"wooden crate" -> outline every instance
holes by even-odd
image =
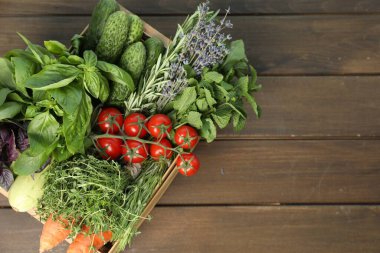
[[[143,212],[139,221],[136,225],[137,229],[141,226],[155,206],[171,184],[178,173],[175,164],[177,157],[176,157],[173,162],[168,168],[163,177],[161,183],[155,190],[150,200],[146,206]],[[166,48],[171,41],[165,36],[144,21],[144,33],[146,37],[155,37],[159,39],[164,43]],[[116,253],[120,252],[117,249],[118,242],[116,240],[112,246],[108,253]],[[29,210],[28,213],[33,217],[38,220],[42,222],[39,217],[35,212],[35,210]],[[8,194],[6,190],[0,187],[0,194],[1,194],[8,198]],[[127,9],[120,5],[120,9],[128,13],[132,13]],[[87,25],[83,31],[82,30],[82,35],[86,33],[88,27]],[[68,242],[71,243],[71,239],[67,239]]]

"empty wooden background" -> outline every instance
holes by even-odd
[[[196,151],[202,162],[200,173],[192,178],[178,177],[153,212],[153,220],[143,225],[142,231],[128,252],[164,252],[205,253],[211,252],[268,253],[328,252],[341,253],[380,253],[380,0],[214,0],[211,7],[225,9],[230,4],[234,26],[232,36],[245,40],[249,59],[257,68],[264,89],[256,96],[263,109],[263,118],[257,121],[251,112],[249,123],[244,131],[237,134],[229,129],[219,133],[218,140],[211,144],[202,143]],[[0,53],[24,45],[15,33],[20,31],[34,42],[41,42],[46,39],[55,39],[68,42],[72,35],[81,31],[87,23],[95,1],[31,0],[16,1],[0,0]],[[9,208],[6,199],[0,199],[0,253],[38,252],[38,239],[42,226],[26,214],[17,214]],[[159,0],[122,0],[122,4],[168,36],[172,36],[178,23],[182,22],[186,14],[193,11],[199,1]],[[68,245],[63,245],[52,252],[64,252]]]

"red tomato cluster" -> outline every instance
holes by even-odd
[[[146,116],[140,113],[133,113],[129,115],[124,119],[122,113],[116,108],[111,107],[107,108],[103,108],[99,115],[97,123],[101,131],[106,134],[115,135],[111,138],[103,137],[97,139],[97,147],[101,150],[101,154],[104,159],[118,160],[121,156],[125,162],[134,164],[141,163],[146,160],[149,154],[155,160],[166,159],[170,159],[173,154],[172,144],[167,137],[172,129],[172,123],[169,117],[163,114],[157,114],[147,119]],[[180,126],[175,132],[174,139],[175,144],[185,150],[190,150],[197,144],[199,137],[197,131],[189,125]],[[182,153],[177,160],[177,166],[181,174],[188,176],[194,175],[199,169],[200,163],[197,157],[191,153]],[[153,137],[153,144],[149,145],[144,142],[144,138]],[[130,137],[135,137],[136,139],[128,139],[124,141],[123,135]]]

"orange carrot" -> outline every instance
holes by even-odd
[[[101,236],[97,234],[98,235],[88,235],[89,229],[89,227],[85,226],[83,226],[82,231],[76,237],[72,243],[69,247],[67,253],[94,253],[96,252],[95,248],[99,249],[107,242],[112,239],[112,233],[111,231],[107,231],[102,233],[103,235]]]
[[[43,228],[40,239],[40,253],[47,251],[55,247],[67,238],[71,231],[68,229],[69,223],[69,221],[65,219],[60,218],[60,216],[55,222],[52,218],[52,215],[50,215]]]

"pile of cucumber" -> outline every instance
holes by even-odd
[[[85,35],[84,42],[84,50],[93,50],[97,55],[99,59],[107,62],[116,64],[130,74],[136,86],[138,85],[145,72],[153,67],[159,56],[164,51],[164,46],[162,41],[153,37],[143,40],[144,26],[143,21],[136,15],[127,13],[121,10],[119,4],[114,0],[100,0],[94,9],[91,18],[89,28]],[[117,103],[117,101],[123,101],[125,98],[124,86],[115,82],[111,88],[110,101]]]

